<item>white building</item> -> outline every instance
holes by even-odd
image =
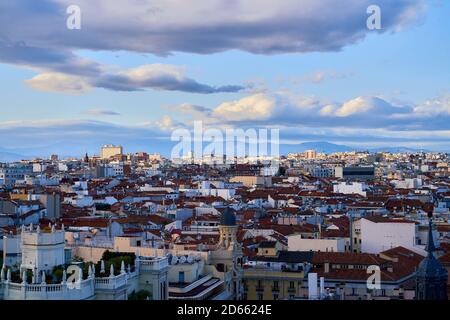
[[[100,261],[100,268],[95,269],[92,263],[88,261],[88,276],[84,275],[79,265],[71,265],[67,267],[65,259],[65,233],[63,229],[57,230],[53,227],[45,231],[31,225],[30,227],[22,227],[21,234],[21,242],[22,262],[18,271],[14,265],[4,264],[0,273],[0,300],[126,300],[131,293],[143,290],[149,291],[151,300],[168,300],[168,257],[144,257],[138,256],[134,263],[134,267],[128,266],[122,261],[120,270],[115,271],[113,265],[105,270],[105,263]],[[63,267],[63,275],[60,283],[48,283],[47,279],[51,279],[54,267]],[[12,276],[12,272],[20,272],[20,279],[18,283]],[[28,275],[30,270],[32,274],[31,280]]]
[[[292,235],[287,237],[288,239],[288,251],[303,251],[326,252],[346,252],[346,239],[302,239],[302,235]]]
[[[378,217],[372,217],[368,218],[363,218],[359,221],[360,227],[361,252],[377,254],[380,252],[399,246],[418,252],[423,252],[416,245],[416,226],[415,222],[406,220],[397,220]]]
[[[53,267],[65,264],[65,254],[64,256],[65,238],[64,231],[51,229],[51,232],[41,232],[39,226],[37,228],[35,232],[31,226],[31,230],[27,230],[22,225],[21,240],[22,262],[20,268],[22,273],[25,270],[31,270],[36,274],[40,274],[44,271],[51,271]]]
[[[359,194],[365,197],[366,195],[367,186],[363,183],[357,182],[353,182],[349,183],[345,182],[341,182],[333,185],[333,192],[335,193],[348,194]]]

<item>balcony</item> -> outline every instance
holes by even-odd
[[[280,287],[278,286],[272,286],[272,288],[271,288],[273,293],[279,293],[280,291]]]

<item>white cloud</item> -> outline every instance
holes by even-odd
[[[92,90],[92,86],[81,77],[68,75],[69,74],[55,73],[43,73],[36,76],[31,79],[25,81],[25,83],[35,90],[47,92],[65,93],[69,94],[78,95],[85,93]]]
[[[341,117],[345,117],[358,113],[365,113],[374,108],[374,106],[373,101],[366,99],[363,97],[358,97],[354,99],[344,103],[335,113],[335,115]]]
[[[337,102],[324,102],[312,97],[296,96],[286,92],[270,93],[249,95],[240,99],[222,103],[211,109],[199,106],[186,105],[174,106],[169,109],[194,120],[202,120],[210,125],[261,126],[297,126],[331,128],[389,128],[389,130],[438,130],[447,129],[450,118],[448,111],[448,98],[439,98],[431,100],[413,107],[406,105],[399,105],[379,97],[370,96],[364,97],[360,96],[341,103]],[[433,110],[433,114],[428,113],[424,116],[424,108],[428,111]]]
[[[177,66],[165,64],[146,64],[138,67],[124,70],[114,73],[103,73],[97,78],[92,80],[95,86],[113,90],[126,91],[131,91],[149,89],[161,90],[178,91],[197,93],[206,93],[204,94],[223,92],[237,92],[245,88],[234,85],[215,87],[200,83],[192,79],[185,76],[185,70]]]
[[[225,102],[221,104],[212,112],[212,116],[225,121],[234,121],[257,120],[265,120],[274,115],[276,105],[276,101],[272,98],[263,94],[255,94],[235,101]]]
[[[438,98],[429,100],[428,100],[414,108],[414,111],[421,116],[427,117],[439,115],[450,115],[450,95],[449,95]]]

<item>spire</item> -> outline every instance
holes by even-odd
[[[114,266],[115,265],[111,264],[110,269],[110,277],[114,277]]]
[[[429,254],[433,254],[434,251],[436,251],[436,247],[434,243],[433,234],[433,228],[432,219],[430,215],[429,219],[429,223],[428,238],[427,244],[425,249],[428,253]]]
[[[95,266],[93,265],[91,265],[91,277],[94,278],[95,278]]]
[[[42,279],[41,283],[44,284],[46,283],[46,275],[44,270],[42,273]]]
[[[63,271],[62,280],[62,284],[65,284],[67,280],[67,274],[65,268]]]
[[[24,270],[22,274],[22,283],[25,284],[27,283],[27,274],[25,270]]]
[[[105,265],[104,260],[101,260],[101,264],[100,273],[105,273]]]
[[[434,243],[432,232],[433,225],[432,220],[432,214],[429,212],[429,219],[428,242],[426,248],[428,254],[419,265],[419,266],[416,272],[416,299],[421,300],[447,300],[447,286],[448,272],[436,258],[433,253],[437,249]]]
[[[10,282],[11,280],[11,269],[8,269],[7,274],[7,282]]]
[[[91,278],[92,276],[92,269],[90,264],[88,267],[88,278]]]
[[[122,259],[121,266],[121,274],[122,274],[126,273],[125,268],[125,264],[123,260]]]

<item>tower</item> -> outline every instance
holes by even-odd
[[[236,236],[237,232],[236,219],[235,215],[230,208],[227,207],[224,211],[221,216],[219,229],[220,237],[219,245],[222,249],[233,250],[236,245],[238,244]]]
[[[237,240],[237,232],[238,228],[236,224],[236,218],[235,214],[231,208],[227,207],[224,211],[221,216],[219,229],[220,237],[218,245],[216,250],[211,252],[211,258],[212,262],[216,267],[218,271],[224,273],[224,279],[230,279],[226,281],[227,290],[231,293],[232,299],[241,300],[243,291],[242,282],[242,271],[243,255],[241,246]]]
[[[434,252],[437,250],[434,244],[432,229],[433,226],[432,221],[431,214],[429,214],[429,221],[428,242],[426,248],[428,255],[419,265],[416,276],[416,300],[447,300],[447,284],[448,272],[434,256]]]

